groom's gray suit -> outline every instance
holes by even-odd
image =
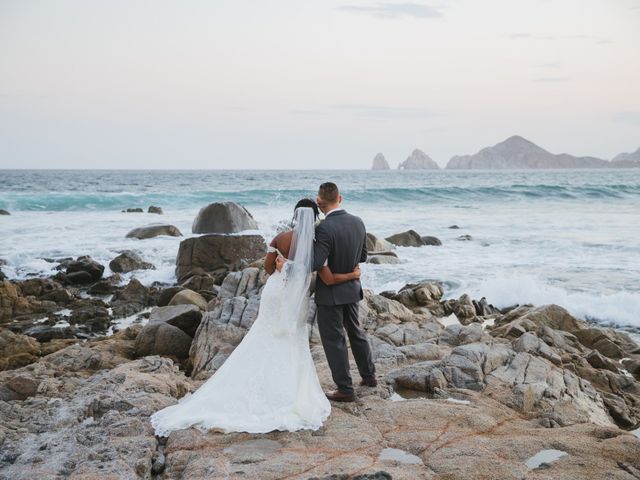
[[[317,305],[318,326],[325,353],[331,370],[333,379],[341,392],[352,393],[353,389],[349,366],[348,354],[344,330],[346,330],[354,357],[361,377],[374,377],[375,370],[367,337],[358,322],[358,303],[363,297],[360,281],[356,280],[330,286],[324,284],[318,275],[315,290],[315,301]],[[314,270],[319,270],[326,262],[333,273],[351,273],[359,263],[367,260],[366,229],[361,219],[341,209],[329,212],[324,221],[317,226],[315,231],[316,239],[314,246]]]

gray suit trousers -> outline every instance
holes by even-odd
[[[359,302],[345,305],[317,305],[317,322],[324,349],[332,374],[333,379],[337,386],[339,391],[346,393],[353,393],[353,387],[350,372],[347,346],[343,330],[346,330],[354,357],[361,377],[371,377],[375,375],[375,367],[372,360],[370,346],[365,333],[359,324],[358,319]]]

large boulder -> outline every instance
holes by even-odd
[[[208,303],[204,297],[198,293],[192,290],[188,289],[183,289],[175,294],[169,303],[169,306],[184,305],[192,305],[197,307],[203,311],[207,309],[207,305]]]
[[[436,237],[432,236],[422,236],[422,239],[425,245],[432,246],[441,246],[442,244],[441,240]]]
[[[192,233],[235,233],[247,230],[254,230],[258,229],[258,225],[246,208],[233,202],[222,202],[220,203],[213,203],[201,209],[195,219],[192,226]]]
[[[135,352],[137,357],[152,355],[157,355],[174,356],[182,359],[188,357],[190,346],[191,348],[192,337],[179,328],[170,324],[162,322],[156,322],[145,325],[138,335],[135,342]]]
[[[159,323],[165,323],[179,328],[190,336],[194,336],[202,318],[202,313],[199,307],[195,305],[182,304],[155,308],[151,311],[148,324]]]
[[[414,247],[424,246],[425,243],[421,236],[414,230],[408,230],[408,231],[396,234],[386,238],[387,241],[397,246]]]
[[[102,277],[105,267],[91,258],[90,256],[80,256],[74,261],[68,262],[66,265],[66,273],[65,277],[68,282],[72,284],[80,284],[95,283]]]
[[[135,270],[150,269],[156,269],[151,263],[146,262],[136,253],[130,250],[126,250],[112,260],[109,264],[110,269],[114,272],[121,273],[127,273]]]
[[[159,236],[182,236],[182,234],[178,228],[172,225],[166,224],[153,224],[136,228],[128,232],[126,236],[128,238],[147,239]]]
[[[259,235],[232,235],[210,234],[191,238],[181,241],[176,262],[176,276],[180,282],[191,276],[197,271],[209,273],[221,281],[229,271],[237,271],[266,255],[266,244],[263,237]]]
[[[366,235],[367,239],[366,240],[367,250],[369,254],[376,252],[385,252],[393,249],[394,245],[386,240],[380,239],[372,233],[367,233]]]

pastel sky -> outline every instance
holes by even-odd
[[[437,2],[346,1],[138,0],[0,0],[0,168],[369,168],[375,154],[382,151],[393,168],[415,148],[422,149],[443,167],[452,155],[473,153],[517,133],[554,153],[610,157],[640,148],[640,0],[457,0]]]

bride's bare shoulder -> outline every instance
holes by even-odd
[[[282,252],[286,254],[290,248],[293,231],[289,230],[289,231],[282,232],[277,235],[273,238],[272,245],[279,249]]]

